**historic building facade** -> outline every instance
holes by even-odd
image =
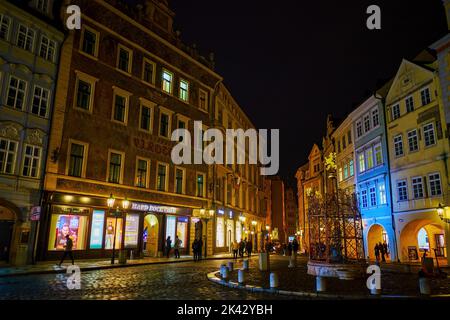
[[[48,142],[50,123],[54,102],[54,97],[59,58],[59,51],[65,35],[60,31],[59,18],[54,12],[58,12],[51,1],[0,1],[0,176],[0,263],[4,261],[14,265],[22,265],[32,262],[35,238],[40,209],[41,193],[45,168],[45,159],[48,152]]]
[[[445,230],[446,224],[439,219],[438,208],[448,203],[448,166],[449,146],[448,141],[445,137],[445,117],[437,69],[437,62],[426,52],[414,61],[403,60],[399,68],[386,97],[387,138],[388,144],[391,175],[391,184],[393,200],[392,205],[394,215],[396,234],[398,242],[398,254],[401,261],[411,261],[418,260],[422,251],[427,250],[431,256],[441,258],[448,257],[449,235]]]
[[[384,110],[382,99],[373,95],[354,110],[351,114],[354,136],[356,190],[358,197],[360,210],[363,220],[363,224],[365,252],[369,259],[375,260],[375,254],[374,249],[377,243],[387,244],[389,248],[389,258],[393,261],[397,261],[396,248],[396,242],[392,217],[392,211],[390,193],[391,186],[390,185],[389,158],[387,146]]]
[[[339,189],[352,193],[355,191],[355,175],[354,164],[355,162],[353,148],[352,121],[351,115],[348,115],[334,131],[332,135],[336,154],[337,176],[338,185]]]
[[[299,221],[298,216],[298,209],[296,195],[293,188],[287,186],[285,193],[285,215],[284,220],[285,230],[288,240],[299,236],[298,221]]]

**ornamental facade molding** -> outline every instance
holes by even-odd
[[[25,143],[33,145],[42,146],[43,146],[44,140],[45,132],[39,129],[26,129]]]
[[[10,121],[1,121],[0,124],[0,136],[9,139],[19,141],[20,139],[20,133],[23,129],[22,125],[18,123]]]

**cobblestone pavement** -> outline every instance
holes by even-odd
[[[55,274],[35,275],[0,278],[0,299],[7,300],[36,300],[71,299],[81,300],[104,299],[118,300],[129,299],[183,299],[190,300],[201,299],[205,300],[214,299],[234,300],[277,299],[286,299],[286,297],[276,296],[260,293],[252,293],[240,290],[235,290],[214,284],[207,280],[206,274],[219,269],[220,265],[228,260],[212,260],[197,262],[185,262],[173,264],[130,267],[117,269],[109,269],[81,272],[81,290],[69,290],[66,285],[69,274]]]
[[[288,268],[289,262],[288,257],[270,255],[270,271],[262,272],[257,269],[257,259],[253,259],[250,264],[250,269],[246,274],[246,284],[261,286],[265,288],[270,288],[269,277],[271,271],[273,272],[277,273],[279,281],[279,289],[290,291],[298,291],[315,292],[315,278],[307,274],[307,259],[303,257],[298,257],[297,268]],[[382,295],[418,296],[420,292],[418,275],[416,272],[410,273],[404,273],[403,266],[383,265],[381,267],[382,272],[381,277]],[[339,295],[361,295],[361,297],[366,297],[370,296],[366,284],[366,278],[357,280],[342,280],[331,278],[327,278],[327,293],[335,293]],[[450,277],[446,279],[430,279],[432,291],[432,295],[450,294]],[[237,281],[237,269],[230,274],[230,280]],[[242,266],[238,261],[237,266]]]

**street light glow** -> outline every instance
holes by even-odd
[[[112,193],[111,193],[109,198],[107,200],[107,205],[109,208],[113,208],[114,207],[115,199]]]

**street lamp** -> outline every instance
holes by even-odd
[[[205,221],[206,234],[205,235],[205,259],[207,256],[207,240],[208,224],[209,220],[213,218],[215,213],[214,209],[211,209],[207,210],[203,208],[201,209],[200,210],[200,217],[204,219]]]
[[[439,205],[437,209],[437,213],[438,213],[440,219],[445,222],[449,224],[450,224],[450,218],[446,218],[444,215],[445,211],[445,208],[440,202]]]

